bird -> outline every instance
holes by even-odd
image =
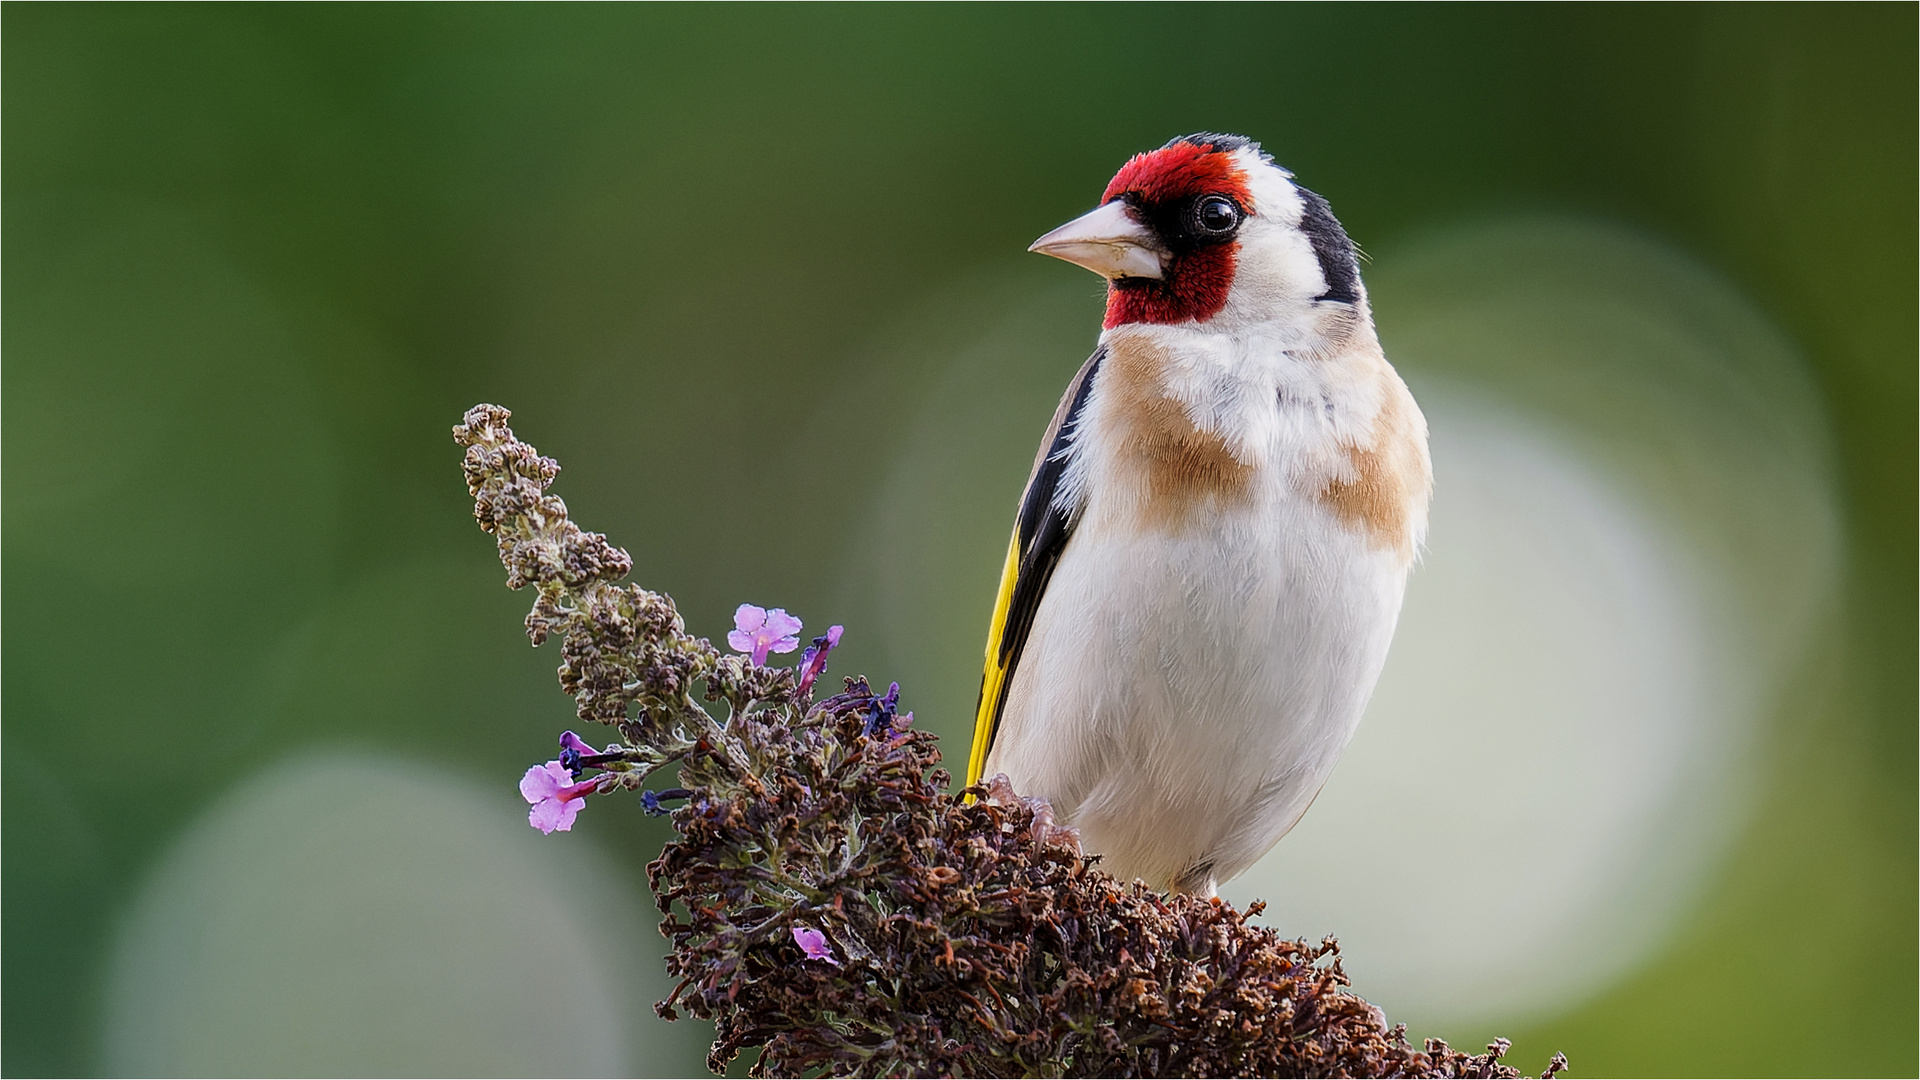
[[[988,634],[967,783],[1003,775],[1021,795],[1042,797],[1109,873],[1169,892],[1208,897],[1275,846],[1308,810],[1354,733],[1385,662],[1410,572],[1424,543],[1432,479],[1425,418],[1379,344],[1356,247],[1323,200],[1247,137],[1201,131],[1128,159],[1093,210],[1043,235],[1028,249],[1076,264],[1107,278],[1105,315],[1096,348],[1069,383],[1043,436],[1020,500]]]

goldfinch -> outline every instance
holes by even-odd
[[[1070,383],[1043,438],[1022,498],[991,621],[968,780],[1004,773],[1021,794],[1044,796],[1110,872],[1172,891],[1208,896],[1267,852],[1306,812],[1354,732],[1386,658],[1410,569],[1424,537],[1431,484],[1425,417],[1379,347],[1353,244],[1323,201],[1245,137],[1201,132],[1131,158],[1108,185],[1098,208],[1040,237],[1029,249],[1075,263],[1108,278],[1106,313],[1097,348]]]

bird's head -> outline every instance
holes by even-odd
[[[1139,324],[1214,323],[1240,325],[1326,313],[1348,317],[1365,305],[1354,246],[1322,198],[1298,184],[1251,140],[1241,136],[1201,133],[1174,139],[1158,150],[1133,156],[1108,184],[1100,207],[1044,235],[1029,248],[1088,268],[1110,280],[1105,327]]]

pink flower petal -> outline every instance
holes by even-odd
[[[529,803],[536,803],[553,797],[560,789],[571,781],[571,777],[557,760],[528,769],[519,784],[519,791]]]
[[[766,610],[751,604],[742,604],[736,610],[734,621],[736,630],[750,636],[760,629],[766,620],[768,614]]]
[[[796,926],[791,931],[796,944],[808,958],[826,961],[838,967],[839,961],[835,958],[824,934],[813,928]]]
[[[785,638],[798,633],[803,625],[801,620],[789,614],[783,609],[776,608],[766,613],[764,625],[760,636],[774,638]]]
[[[557,799],[545,799],[533,805],[529,812],[529,823],[544,834],[549,834],[555,831],[569,831],[583,804],[580,800],[564,801]]]

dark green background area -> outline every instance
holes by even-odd
[[[945,284],[1016,258],[1035,235],[1087,208],[1125,156],[1194,129],[1246,132],[1322,194],[1377,259],[1420,227],[1516,208],[1573,211],[1642,226],[1716,268],[1763,306],[1808,356],[1836,437],[1846,536],[1845,634],[1824,648],[1819,715],[1774,732],[1767,795],[1728,867],[1659,961],[1571,1013],[1511,1034],[1525,1066],[1563,1048],[1581,1075],[1912,1075],[1916,1069],[1916,14],[1914,6],[1592,7],[65,7],[13,5],[4,8],[4,600],[4,1059],[7,1075],[85,1073],[97,1067],[96,992],[116,916],[167,840],[242,773],[299,747],[346,742],[510,779],[545,752],[571,712],[550,681],[554,656],[527,650],[488,541],[474,532],[447,429],[476,400],[509,404],[521,434],[567,464],[560,490],[583,521],[634,552],[639,580],[675,594],[697,632],[718,636],[743,598],[832,621],[835,583],[825,568],[864,526],[908,402],[936,373],[862,367],[872,337]],[[635,813],[595,812],[582,828],[642,861],[660,828]],[[958,741],[967,718],[920,706],[923,720]],[[1518,796],[1539,797],[1541,778],[1506,777]],[[850,626],[845,670],[868,662]]]

